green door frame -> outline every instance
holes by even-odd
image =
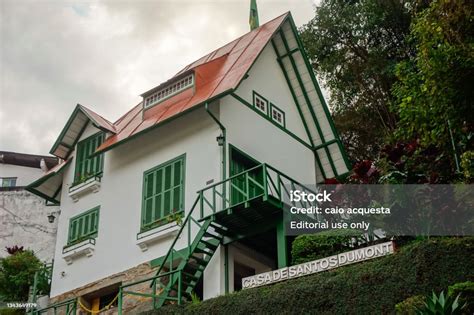
[[[276,226],[277,255],[277,262],[278,268],[282,268],[288,266],[288,261],[287,238],[285,232],[285,228],[283,218],[283,214],[278,220]],[[237,152],[241,155],[256,163],[257,165],[261,163],[248,154],[229,143],[229,176],[235,175],[233,172],[233,164],[232,153]]]

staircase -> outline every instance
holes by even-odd
[[[123,295],[134,295],[151,298],[155,309],[169,303],[181,304],[182,300],[188,300],[202,276],[213,255],[225,238],[235,240],[245,236],[245,231],[257,222],[263,222],[280,214],[285,205],[297,205],[293,202],[289,202],[290,190],[299,190],[313,193],[314,192],[266,164],[262,164],[230,177],[225,180],[207,187],[199,191],[196,199],[191,209],[186,217],[154,277],[124,285],[120,288],[118,305],[119,315],[122,315]],[[136,292],[131,289],[133,285],[150,282],[151,293]],[[298,206],[305,207],[311,206],[301,201]],[[199,213],[195,212],[199,207]]]

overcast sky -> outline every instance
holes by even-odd
[[[0,57],[1,61],[0,96],[0,150],[40,154],[47,154],[77,103],[85,105],[113,122],[141,100],[138,95],[168,79],[186,65],[243,34],[248,32],[249,0],[216,0],[212,1],[188,0],[134,0],[88,1],[44,0],[35,1],[19,0],[0,0]],[[315,0],[258,0],[260,25],[287,11],[291,11],[297,25],[301,26],[313,17]]]

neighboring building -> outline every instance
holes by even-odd
[[[143,100],[113,124],[84,106],[77,105],[51,150],[52,154],[66,161],[28,187],[48,200],[61,203],[51,294],[54,302],[79,297],[82,305],[95,311],[114,301],[120,286],[126,291],[148,293],[155,289],[162,294],[155,301],[156,307],[194,292],[206,299],[240,289],[240,280],[247,276],[287,265],[290,240],[285,236],[281,208],[287,189],[284,185],[313,185],[326,179],[346,175],[349,167],[326,105],[311,67],[306,58],[290,13],[286,13],[216,50],[187,66],[171,79],[142,94]],[[126,314],[136,314],[138,302],[151,308],[151,298],[126,293],[118,299]],[[123,287],[133,281],[171,270],[177,272],[160,279]]]
[[[4,248],[17,245],[22,246],[26,249],[32,249],[40,259],[50,263],[54,255],[54,251],[56,236],[56,229],[57,221],[49,224],[48,215],[53,214],[58,212],[58,207],[46,205],[45,200],[25,190],[25,186],[43,176],[49,167],[51,168],[58,164],[58,157],[35,155],[12,152],[0,151],[0,257],[8,256]]]

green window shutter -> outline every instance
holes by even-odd
[[[181,156],[173,160],[169,161],[150,170],[145,172],[144,177],[142,215],[142,229],[146,229],[165,223],[164,219],[168,216],[174,213],[179,212],[184,210],[184,178],[185,166],[184,168],[185,157]]]
[[[87,238],[93,238],[97,236],[98,230],[99,213],[100,207],[96,207],[70,219],[68,239],[68,246],[76,242],[81,241]]]
[[[103,154],[96,156],[92,157],[92,155],[95,151],[97,147],[103,143],[105,136],[104,132],[100,132],[81,141],[77,144],[76,163],[75,178],[75,182],[95,176],[102,172],[103,162]]]

